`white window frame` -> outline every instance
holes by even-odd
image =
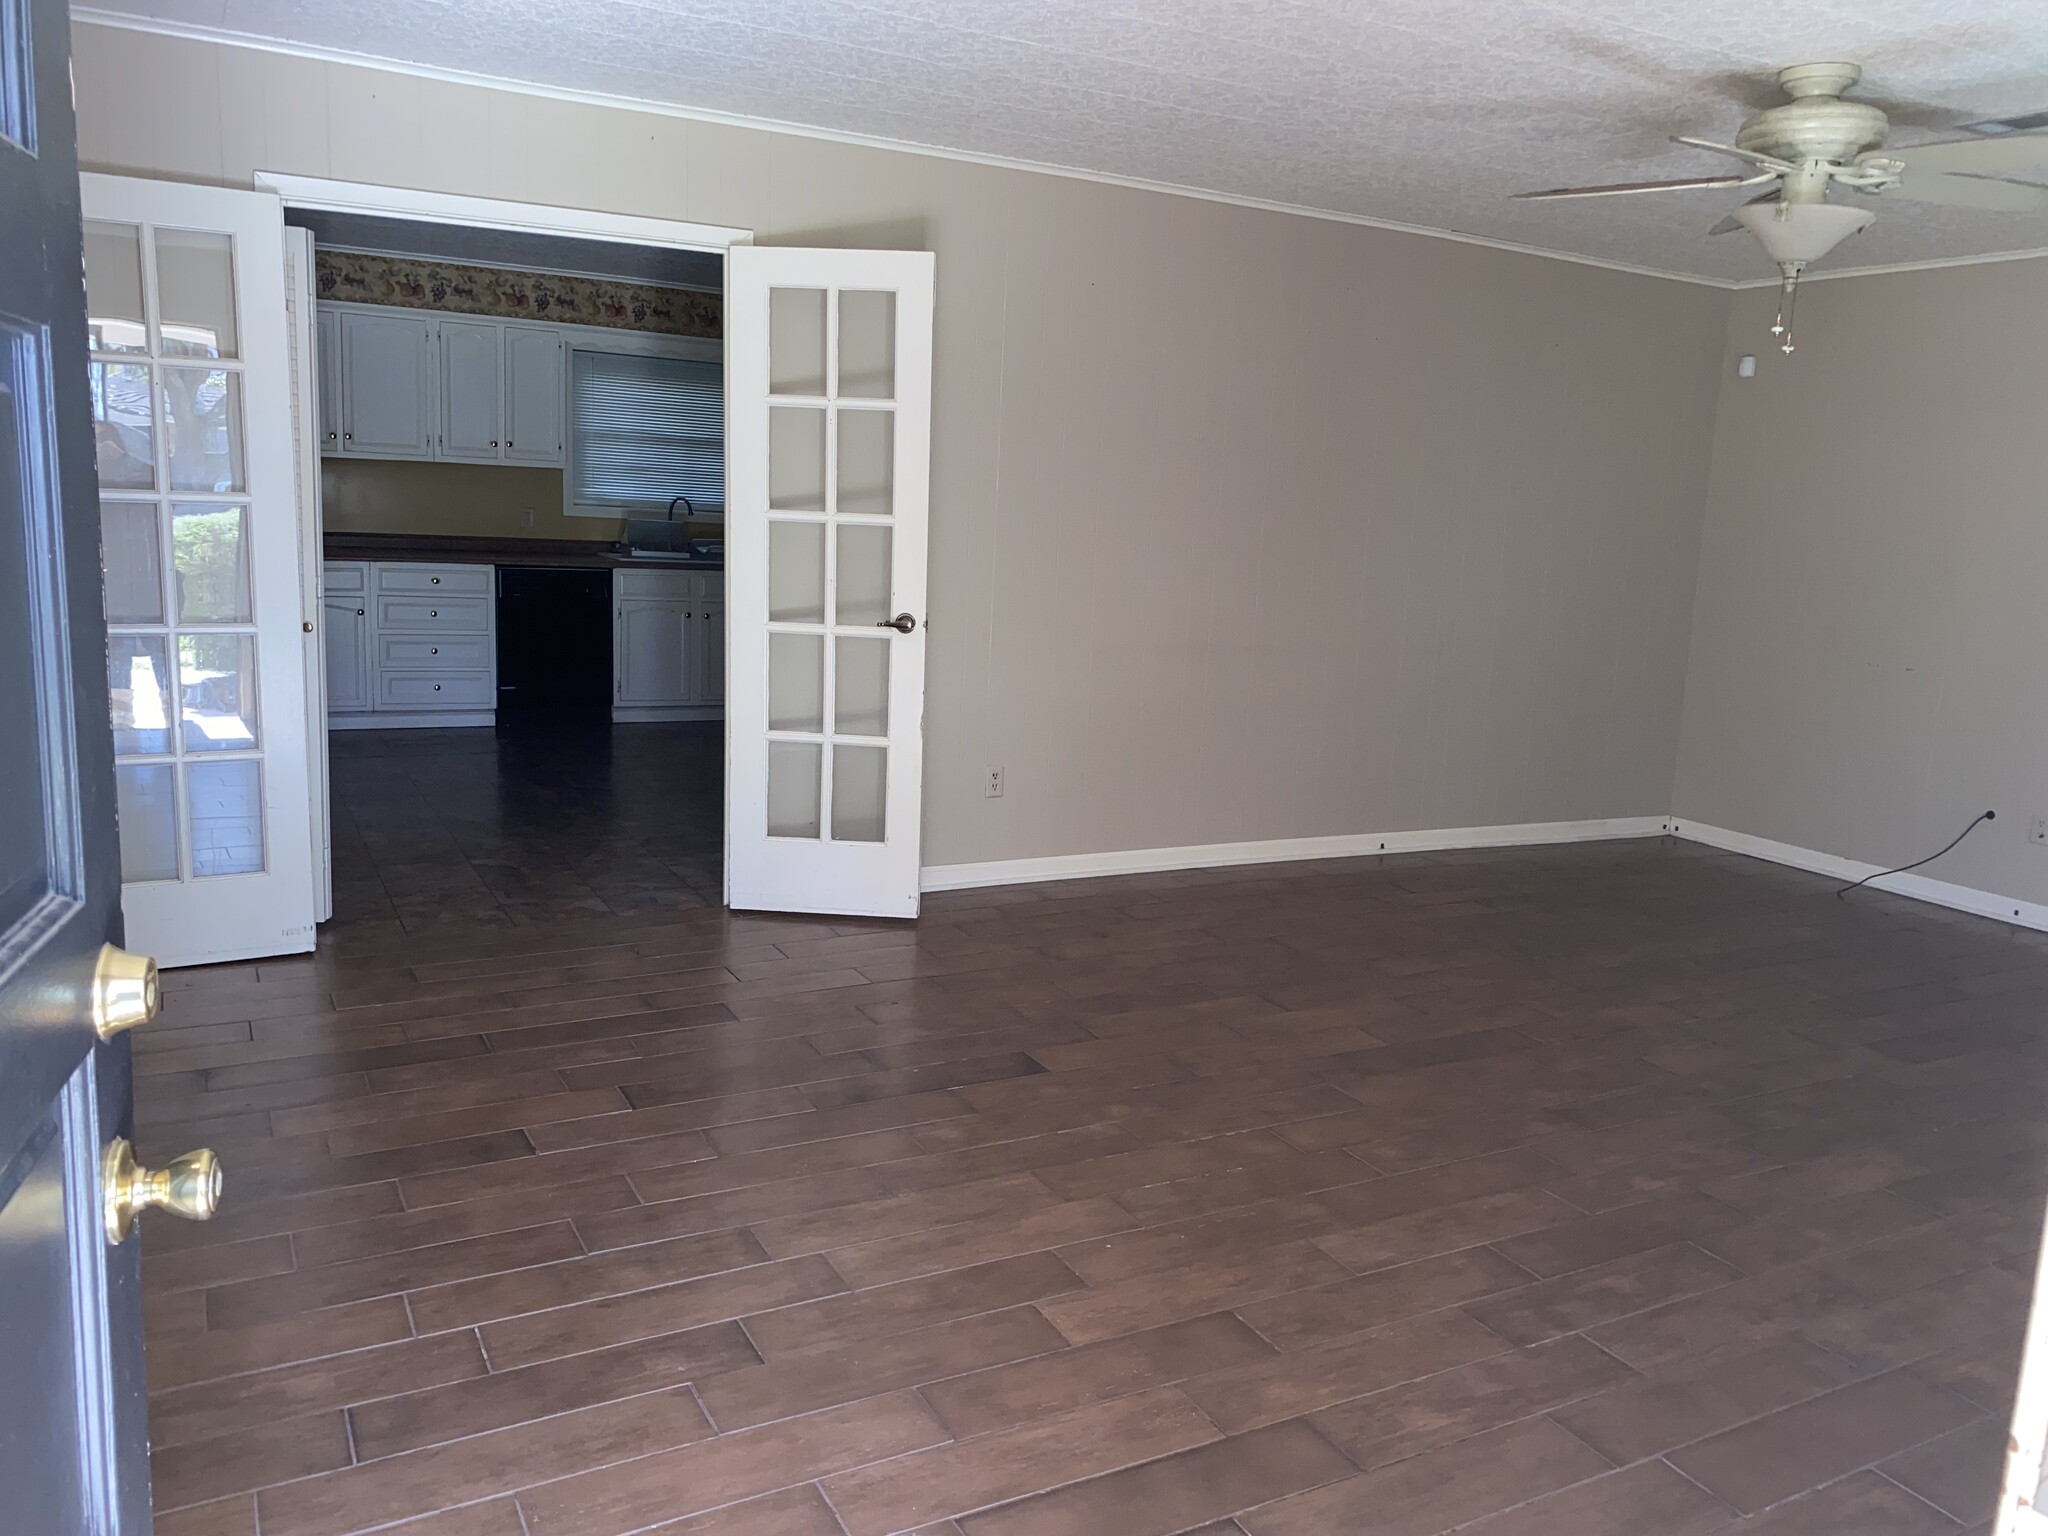
[[[621,521],[633,515],[628,509],[613,506],[579,505],[575,500],[574,476],[576,419],[574,395],[574,353],[580,351],[673,358],[677,360],[711,362],[724,369],[724,344],[720,339],[679,337],[596,327],[560,325],[565,337],[562,396],[565,419],[563,474],[563,509],[565,516]],[[698,512],[697,521],[723,521],[723,508],[714,513]]]

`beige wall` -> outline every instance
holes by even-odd
[[[563,509],[563,474],[560,470],[527,467],[331,458],[322,460],[322,507],[327,531],[425,534],[499,538],[571,539],[610,542],[623,537],[622,520],[567,516]]]
[[[2048,901],[2048,850],[2026,844],[2030,819],[2048,813],[2048,351],[2048,259],[1810,283],[1799,300],[1799,350],[1788,360],[1769,348],[1770,292],[1739,294],[1728,333],[1674,809],[1683,817],[1844,857],[1897,866],[1935,852],[1983,808],[2000,814],[1925,875],[2034,902]],[[1757,379],[1735,377],[1737,354],[1759,355]]]
[[[1502,251],[1082,182],[82,26],[75,35],[82,160],[89,166],[243,185],[260,168],[751,227],[764,243],[931,248],[939,254],[926,863],[1373,831],[1665,813],[1670,799],[1726,293]],[[1006,767],[1006,797],[981,797],[982,765]]]

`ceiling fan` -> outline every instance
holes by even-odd
[[[1890,123],[1883,109],[1843,97],[1862,77],[1860,65],[1818,62],[1778,70],[1776,81],[1791,100],[1756,113],[1743,123],[1732,146],[1687,136],[1673,136],[1675,142],[1745,161],[1746,171],[1699,178],[1550,189],[1516,194],[1518,198],[1539,200],[1740,187],[1767,189],[1708,231],[1717,234],[1747,227],[1778,265],[1782,278],[1779,314],[1773,328],[1785,353],[1793,351],[1792,314],[1798,280],[1807,266],[1874,221],[1875,211],[1826,201],[1831,187],[1838,185],[1868,196],[1983,210],[2026,212],[2048,205],[2048,188],[2011,177],[2011,173],[2048,171],[2048,132],[2018,132],[1898,149],[1884,149]]]

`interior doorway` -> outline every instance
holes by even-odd
[[[286,205],[287,237],[302,249],[311,392],[307,525],[317,530],[323,634],[316,745],[328,764],[325,826],[331,934],[533,924],[721,904],[724,898],[724,657],[723,252]]]

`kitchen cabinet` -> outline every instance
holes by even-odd
[[[315,311],[315,338],[319,443],[322,454],[339,453],[341,445],[341,402],[342,398],[340,324],[339,312],[322,306]]]
[[[503,459],[501,419],[503,403],[503,325],[488,321],[444,320],[438,322],[438,384],[439,430],[435,444],[435,456],[446,461],[499,462]]]
[[[323,571],[330,728],[485,726],[495,723],[496,689],[494,572],[492,566],[413,562],[327,562]]]
[[[696,615],[695,659],[697,666],[695,702],[701,705],[722,707],[725,696],[726,663],[725,656],[725,613],[723,602],[705,602]]]
[[[561,466],[566,438],[566,337],[560,328],[525,324],[503,325],[504,420],[504,461],[528,465]]]
[[[567,434],[566,364],[569,332],[559,326],[454,316],[375,306],[322,304],[316,311],[322,453],[341,456],[558,467],[563,464]]]
[[[323,571],[323,628],[327,707],[330,714],[360,713],[370,707],[372,691],[371,625],[368,614],[368,564],[361,562],[328,562]]]
[[[340,452],[344,455],[398,459],[431,459],[434,455],[434,394],[431,381],[435,338],[432,318],[400,310],[350,309],[339,313],[341,372]]]
[[[723,573],[619,569],[614,572],[614,721],[713,719],[723,716],[725,660]]]

